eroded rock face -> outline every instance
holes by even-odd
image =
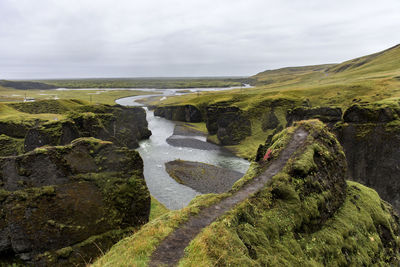
[[[16,122],[7,120],[0,120],[0,134],[3,134],[11,137],[18,138],[24,138],[29,129],[34,125],[31,123]]]
[[[383,108],[379,108],[365,107],[358,105],[353,105],[346,110],[343,117],[344,122],[355,123],[383,123],[391,121],[396,119],[396,115],[400,114],[400,109],[394,109],[387,107]]]
[[[154,113],[155,116],[163,117],[169,120],[188,122],[201,122],[202,120],[202,115],[199,109],[192,105],[186,105],[182,106],[177,106],[159,107],[155,108]]]
[[[76,113],[70,114],[66,120],[52,122],[46,123],[28,130],[25,139],[25,151],[30,151],[38,147],[45,145],[64,145],[79,137],[93,137],[114,142],[116,145],[123,146],[130,148],[134,148],[138,147],[138,142],[143,139],[148,138],[151,134],[147,127],[146,114],[142,108],[115,106],[107,106],[103,109],[96,110],[95,108],[88,109],[88,112]]]
[[[263,131],[265,131],[271,129],[276,129],[279,125],[279,121],[273,109],[271,109],[271,111],[265,114],[262,121],[262,127]]]
[[[349,174],[350,178],[375,189],[379,194],[381,198],[391,203],[398,212],[400,212],[400,154],[400,123],[395,121],[391,123],[346,123],[338,125],[334,130],[344,149],[349,167]]]
[[[1,181],[0,198],[0,255],[22,260],[35,265],[68,266],[88,262],[101,253],[98,247],[104,251],[132,229],[147,222],[150,208],[150,196],[143,177],[143,163],[137,151],[116,147],[111,143],[92,138],[78,138],[71,145],[40,148],[21,156],[0,158],[0,177]]]
[[[246,117],[242,110],[237,107],[231,106],[222,106],[217,104],[207,107],[207,117],[206,126],[210,135],[217,134],[218,139],[222,145],[234,145],[238,144],[246,137],[251,135],[251,124],[250,120]]]
[[[342,117],[342,110],[339,108],[324,107],[310,108],[302,107],[298,107],[288,111],[286,116],[287,124],[288,126],[292,125],[294,121],[306,120],[313,119],[318,119],[325,123],[331,124],[331,125],[339,121],[341,121]]]

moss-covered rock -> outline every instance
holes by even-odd
[[[326,123],[332,124],[342,120],[342,112],[341,108],[327,107],[318,107],[312,108],[300,107],[296,107],[296,108],[289,110],[286,115],[286,119],[289,127],[291,125],[296,121],[314,119],[318,119]]]
[[[75,140],[68,146],[44,147],[16,157],[0,157],[1,198],[0,217],[0,255],[22,260],[37,265],[63,265],[68,266],[86,260],[92,259],[106,249],[132,229],[147,222],[150,208],[150,196],[143,177],[143,163],[137,151],[116,147],[112,143],[92,138],[81,138]],[[77,256],[81,252],[85,252],[83,258]]]
[[[400,161],[399,157],[400,153],[400,120],[396,120],[386,123],[366,122],[368,123],[343,123],[337,124],[334,130],[344,148],[349,168],[350,178],[375,189],[383,199],[391,203],[397,211],[400,211],[400,183],[399,179],[400,175]]]
[[[11,137],[18,138],[24,138],[30,128],[32,128],[35,124],[35,122],[31,121],[15,121],[8,119],[0,119],[0,134],[3,134]],[[39,120],[36,122],[39,123]]]
[[[23,152],[23,144],[24,140],[19,138],[15,138],[7,136],[8,135],[1,134],[0,137],[0,146],[1,148],[0,153],[0,157],[5,156],[10,156],[17,155]]]
[[[64,145],[79,137],[93,137],[114,142],[116,145],[123,146],[130,148],[136,148],[140,140],[147,138],[152,134],[148,131],[145,111],[141,108],[103,105],[89,106],[82,105],[78,110],[82,112],[71,112],[67,113],[67,118],[63,120],[44,123],[38,125],[28,130],[25,139],[25,151],[30,151],[38,147],[45,145]]]
[[[210,135],[216,134],[219,141],[222,145],[234,145],[239,143],[246,137],[251,135],[251,121],[247,117],[243,111],[237,107],[233,106],[226,106],[225,103],[219,103],[207,107],[207,119],[206,124],[208,131]]]
[[[375,107],[372,105],[367,106],[363,106],[356,104],[348,108],[345,112],[343,116],[344,122],[353,123],[384,123],[389,122],[396,119],[400,113],[400,108],[384,107]]]
[[[193,105],[184,105],[182,106],[166,106],[156,107],[154,111],[154,115],[157,116],[163,117],[169,120],[188,122],[199,122],[203,121],[203,117],[201,112],[198,108]]]

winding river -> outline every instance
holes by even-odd
[[[152,133],[149,139],[141,141],[138,150],[144,162],[144,174],[147,185],[152,195],[169,209],[179,209],[185,207],[194,197],[200,193],[188,187],[178,183],[168,175],[165,169],[165,163],[177,159],[202,162],[234,170],[245,173],[249,166],[249,162],[241,158],[237,157],[231,153],[223,149],[215,150],[203,150],[191,148],[171,146],[167,143],[166,139],[172,135],[175,127],[175,123],[166,119],[154,116],[154,112],[145,108],[147,116],[148,126]],[[123,98],[116,100],[117,104],[128,106],[141,106],[141,104],[135,101],[141,99],[150,97],[154,95],[143,95]],[[175,90],[167,89],[157,91],[157,93],[162,93],[165,97],[175,95],[184,94],[185,89],[177,89]],[[199,91],[221,90],[220,88],[214,88],[212,89],[195,89]],[[201,137],[191,136],[185,136],[185,138],[191,138],[201,140]],[[231,88],[224,88],[222,90],[233,89]]]

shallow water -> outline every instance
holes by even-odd
[[[147,115],[147,120],[149,124],[149,128],[152,132],[152,136],[147,140],[141,141],[138,150],[144,162],[144,174],[147,185],[152,195],[169,209],[179,209],[186,206],[190,200],[200,193],[188,187],[178,183],[168,175],[165,169],[166,162],[178,159],[203,162],[241,172],[245,173],[249,166],[249,162],[234,155],[224,150],[204,150],[189,148],[171,146],[165,140],[173,134],[175,123],[166,119],[154,116],[154,112],[145,108]],[[133,101],[150,96],[138,96],[123,98],[116,101],[118,104],[130,106],[137,106],[141,105]],[[199,137],[194,136],[193,139],[199,139]],[[192,138],[190,135],[185,138]]]

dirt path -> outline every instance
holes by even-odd
[[[252,180],[231,196],[226,198],[215,204],[206,208],[183,224],[166,238],[160,244],[151,256],[150,267],[163,266],[175,266],[184,255],[184,250],[195,236],[201,232],[201,230],[209,225],[219,217],[239,203],[263,188],[268,180],[281,171],[290,157],[304,142],[309,134],[301,128],[297,129],[287,147],[281,152],[279,157],[273,161],[263,174]]]

